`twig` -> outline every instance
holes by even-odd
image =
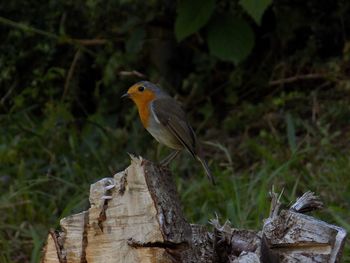
[[[81,47],[81,49],[90,54],[94,54],[92,51],[84,47],[85,46],[97,45],[101,45],[107,42],[107,40],[101,39],[75,39],[68,36],[63,35],[59,35],[46,31],[25,24],[20,22],[13,21],[4,17],[0,17],[0,24],[1,24],[22,30],[26,32],[29,32],[44,36],[54,40],[58,41],[59,44],[68,44],[77,45]]]
[[[106,44],[108,40],[106,39],[72,39],[72,41],[78,44],[85,46],[91,46],[102,45]]]
[[[146,75],[143,74],[135,70],[131,70],[133,71],[120,71],[119,74],[121,76],[135,76],[141,78],[147,78]]]
[[[16,22],[0,16],[0,24],[2,24],[16,28],[24,31],[31,32],[48,37],[52,39],[54,39],[59,40],[59,36],[58,36],[55,34],[42,30],[32,27],[22,23]]]
[[[78,49],[74,56],[73,60],[69,69],[66,80],[64,86],[64,90],[62,95],[61,100],[63,100],[67,94],[71,80],[73,76],[74,72],[77,62],[81,55],[81,51],[82,50]]]
[[[311,72],[311,74],[301,75],[297,75],[292,77],[275,80],[270,81],[269,84],[271,86],[279,85],[296,82],[302,80],[308,80],[319,79],[323,79],[327,77],[323,74],[317,73],[312,74]]]
[[[0,103],[0,104],[4,105],[6,100],[7,100],[7,99],[11,94],[15,88],[17,84],[17,81],[15,81],[8,90],[5,95],[1,98]]]

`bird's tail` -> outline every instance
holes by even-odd
[[[205,160],[201,157],[197,155],[196,154],[196,158],[202,165],[208,178],[214,186],[215,185],[216,185],[214,178],[211,173],[211,172]]]

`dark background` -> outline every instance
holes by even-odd
[[[305,191],[315,191],[326,204],[326,208],[314,215],[350,230],[350,199],[349,158],[350,112],[349,107],[350,1],[249,0],[163,1],[44,0],[0,1],[0,262],[37,262],[49,228],[58,226],[60,218],[87,208],[89,185],[94,182],[124,169],[129,163],[128,151],[157,162],[170,151],[159,145],[141,126],[135,106],[131,102],[120,100],[120,96],[136,81],[147,79],[159,84],[182,103],[194,128],[205,149],[205,156],[219,184],[214,188],[205,177],[200,165],[184,152],[171,165],[188,219],[193,222],[205,223],[217,213],[222,221],[229,219],[234,227],[259,228],[262,224],[262,219],[268,216],[269,202],[268,192],[273,184],[277,191],[284,189],[283,200],[287,204]],[[344,254],[345,262],[350,256],[348,250]]]

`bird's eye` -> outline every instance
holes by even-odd
[[[138,89],[138,91],[142,92],[146,89],[142,86],[139,86]]]

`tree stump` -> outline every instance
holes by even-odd
[[[162,262],[166,263],[175,262],[233,262],[237,263],[280,262],[339,262],[345,241],[346,233],[344,229],[321,221],[300,213],[319,208],[323,204],[309,191],[288,210],[279,211],[280,204],[276,194],[272,194],[272,205],[270,217],[265,220],[262,231],[241,230],[232,228],[228,220],[223,226],[215,219],[211,221],[214,231],[209,231],[203,226],[188,223],[183,214],[174,181],[169,171],[141,158],[132,157],[131,164],[125,171],[118,173],[112,178],[105,178],[91,185],[89,198],[91,206],[89,210],[61,219],[61,231],[50,231],[43,252],[42,263],[74,263],[78,262],[101,263],[118,262],[129,263],[133,262],[148,263]]]

